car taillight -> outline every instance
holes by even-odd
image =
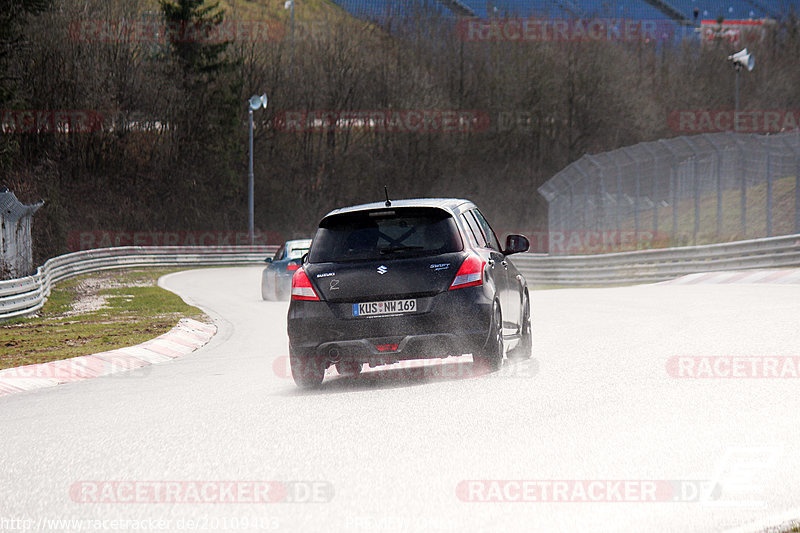
[[[292,277],[291,299],[294,300],[319,301],[319,298],[313,288],[308,277],[303,269],[299,268]]]
[[[287,264],[286,269],[288,271],[295,271],[299,269],[300,267],[300,265],[296,264]]]
[[[483,285],[483,271],[485,263],[480,257],[471,254],[462,264],[457,273],[450,287],[450,290],[476,286]]]
[[[382,345],[376,345],[376,349],[380,352],[394,352],[398,350],[399,346],[399,344],[386,344]]]

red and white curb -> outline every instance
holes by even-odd
[[[216,326],[202,323],[192,319],[182,319],[172,330],[156,338],[139,345],[85,356],[0,370],[0,396],[86,379],[113,374],[168,361],[193,352],[208,343],[217,331]]]
[[[682,285],[707,284],[800,284],[800,269],[771,269],[769,270],[727,271],[691,274],[667,281],[657,283],[657,285],[672,284]]]

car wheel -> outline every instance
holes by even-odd
[[[339,374],[345,376],[352,376],[354,377],[360,375],[362,371],[362,364],[354,361],[341,361],[338,363],[336,363],[336,369]]]
[[[261,287],[261,291],[262,299],[267,301],[272,299],[272,295],[273,291],[269,289],[269,284],[267,283],[265,279],[262,279]]]
[[[281,301],[286,301],[290,300],[290,289],[282,289],[276,285],[275,291],[276,299],[276,300]]]
[[[487,342],[480,354],[473,354],[473,360],[479,366],[485,368],[490,371],[497,371],[502,365],[504,353],[504,344],[502,334],[502,315],[499,305],[495,304],[494,307],[493,318]]]
[[[316,388],[322,384],[324,378],[326,364],[320,358],[314,357],[301,356],[294,353],[290,349],[290,364],[293,378],[297,386],[307,389]]]
[[[530,311],[530,304],[528,296],[526,295],[523,310],[522,332],[520,342],[509,355],[513,355],[514,358],[521,359],[527,359],[531,357],[532,353],[532,337]]]

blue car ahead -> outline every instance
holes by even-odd
[[[261,287],[262,299],[267,300],[289,300],[291,288],[292,275],[299,269],[302,263],[302,258],[309,250],[312,240],[307,238],[299,240],[292,240],[285,242],[272,258],[265,259],[268,265],[263,271]]]

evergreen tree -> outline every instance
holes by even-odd
[[[171,192],[186,192],[191,194],[170,194],[185,203],[191,197],[192,204],[182,209],[186,224],[210,218],[201,208],[209,196],[221,199],[241,196],[242,185],[241,160],[243,152],[240,114],[241,82],[235,75],[239,62],[231,58],[228,50],[230,42],[219,40],[220,28],[224,21],[224,13],[217,2],[206,5],[204,0],[160,0],[161,9],[166,23],[169,78],[175,81],[174,90],[168,110],[171,134],[173,161],[176,167],[172,175],[180,180],[180,184],[171,184]]]

